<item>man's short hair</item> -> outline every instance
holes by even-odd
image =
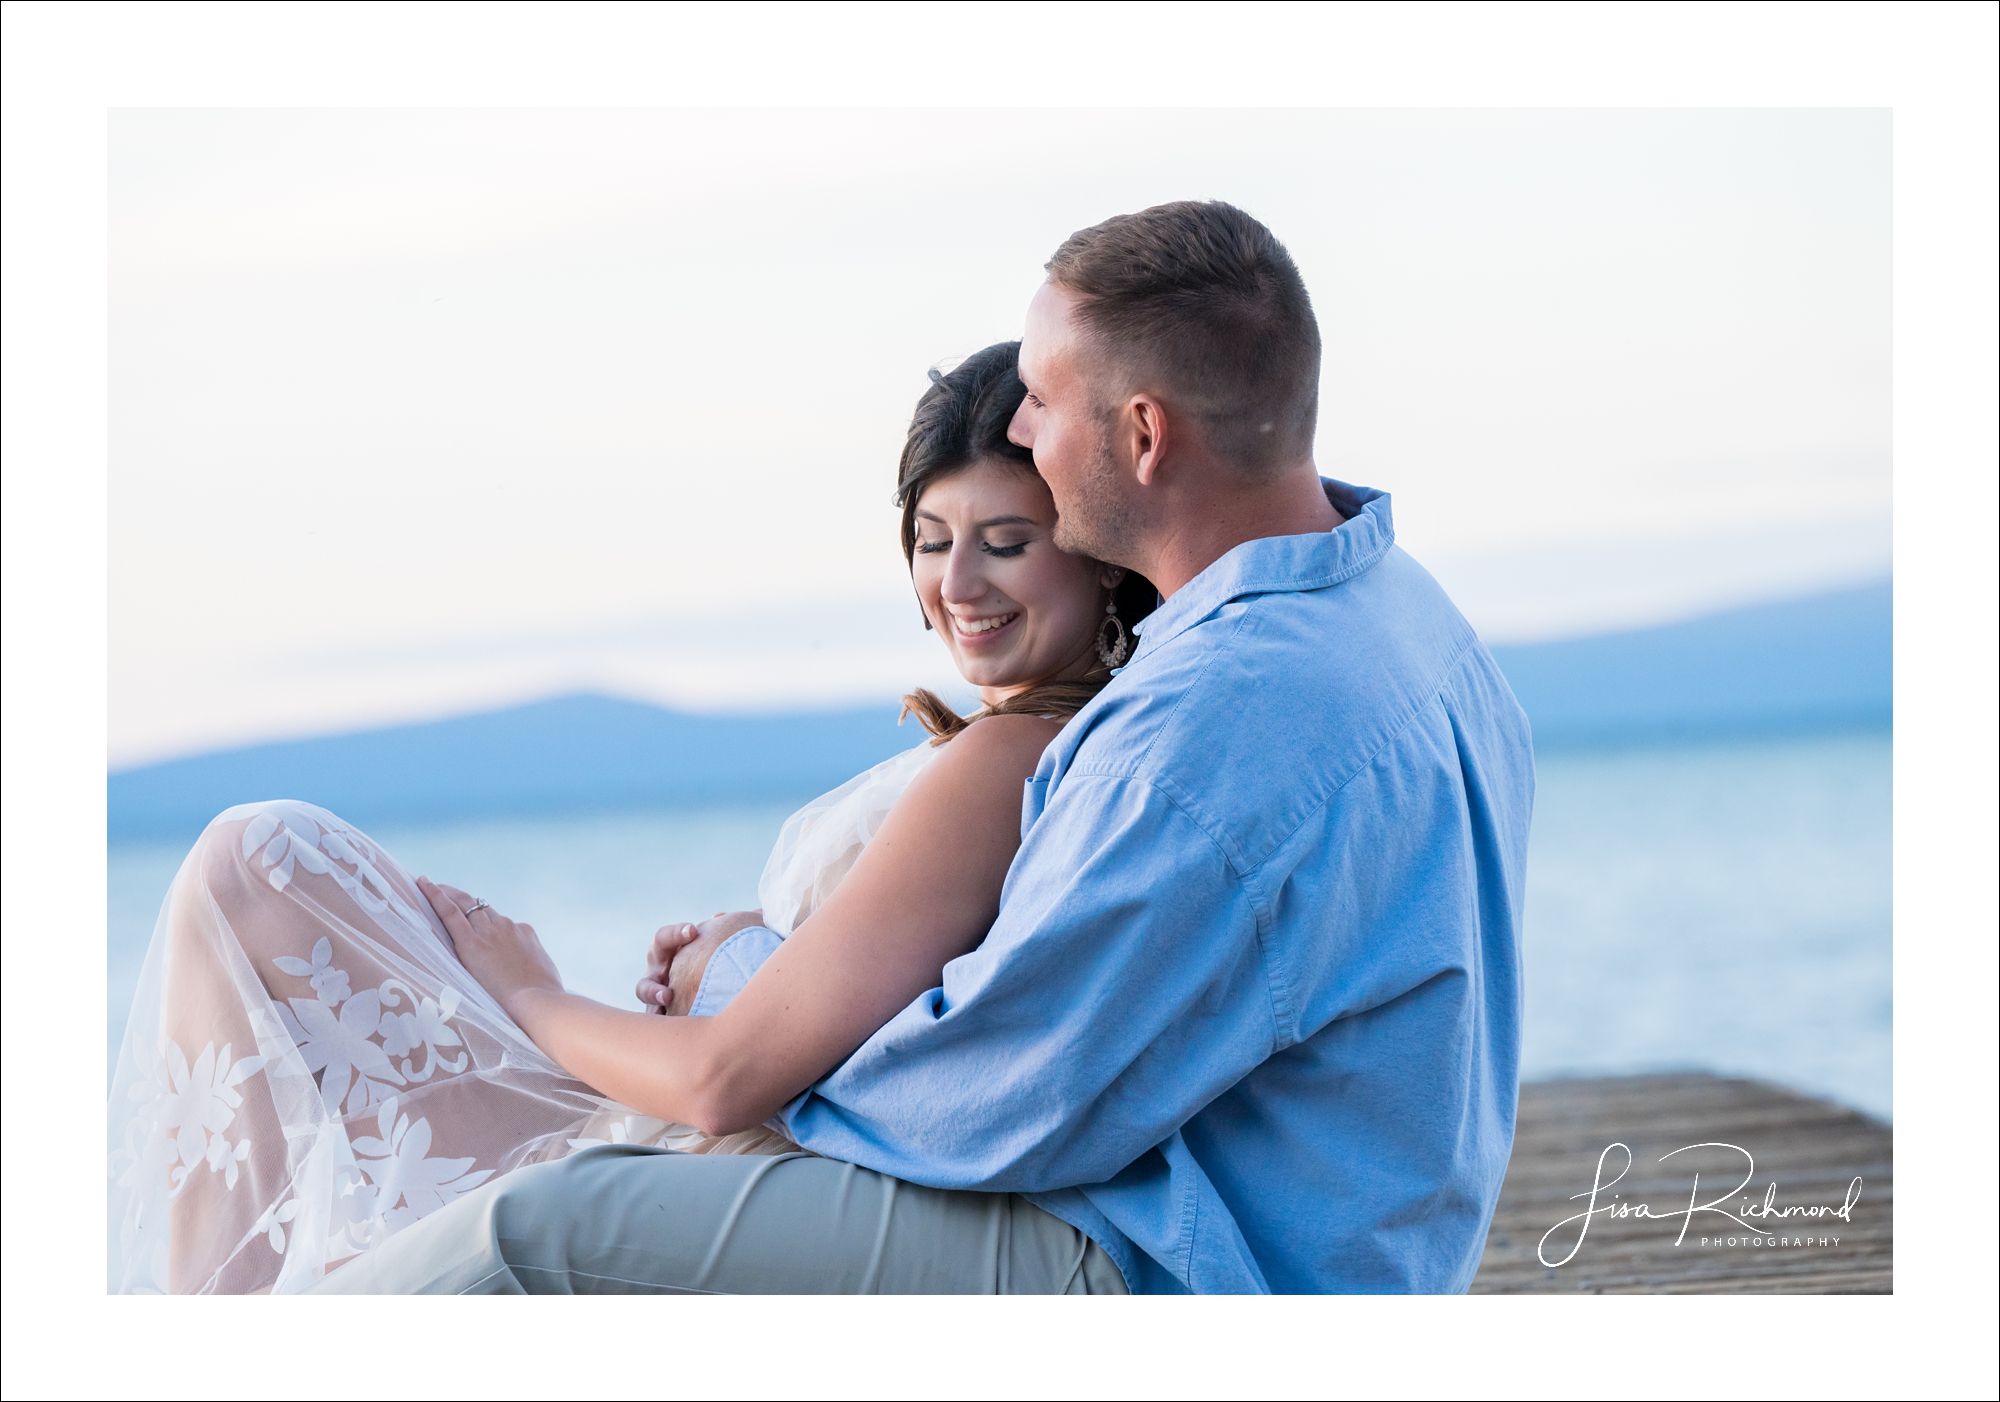
[[[1221,201],[1180,201],[1113,218],[1069,236],[1046,266],[1051,283],[1076,297],[1085,339],[1118,384],[1109,393],[1118,396],[1149,387],[1202,421],[1219,453],[1248,472],[1272,470],[1310,455],[1316,422],[1321,347],[1317,324],[1303,280],[1286,249],[1264,225],[1241,210]]]

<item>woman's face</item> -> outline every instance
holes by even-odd
[[[913,579],[924,609],[966,681],[980,688],[987,705],[1043,681],[1077,679],[1099,664],[1095,646],[1106,599],[1123,571],[1056,549],[1052,539],[1058,517],[1049,491],[1037,476],[1023,467],[986,459],[928,484],[917,502]]]

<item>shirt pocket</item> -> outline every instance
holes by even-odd
[[[1041,815],[1047,802],[1050,777],[1042,776],[1024,779],[1021,826],[1021,837],[1024,842],[1030,830]]]

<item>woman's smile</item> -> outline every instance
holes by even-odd
[[[954,614],[952,618],[954,629],[962,640],[975,645],[982,645],[993,641],[996,635],[1022,616],[1019,610],[978,618],[965,618]]]

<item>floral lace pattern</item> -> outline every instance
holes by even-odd
[[[379,1136],[357,1136],[352,1142],[359,1166],[369,1185],[354,1192],[358,1207],[366,1211],[365,1223],[381,1225],[383,1235],[393,1234],[492,1177],[492,1170],[471,1171],[475,1158],[427,1158],[434,1137],[430,1121],[399,1113],[399,1098],[392,1096],[384,1102],[378,1116]]]
[[[272,803],[223,815],[184,867],[156,932],[114,1088],[113,1127],[123,1146],[113,1161],[114,1290],[297,1288],[493,1178],[508,1154],[578,1130],[603,1103],[541,1056],[464,977],[409,878],[363,835],[308,804]],[[239,1028],[233,1039],[217,1035],[192,1058],[172,1030],[183,1005],[167,998],[166,958],[181,950],[197,954],[213,1013],[192,1024]],[[480,1027],[493,1064],[517,1065],[519,1085],[468,1082],[473,1100],[455,1099],[449,1126],[411,1102],[412,1092],[448,1088],[475,1067],[465,1019]],[[191,1221],[216,1237],[191,1252],[214,1267],[187,1270],[188,1245],[170,1251],[178,1203],[205,1194]],[[243,916],[224,906],[229,871],[242,871],[282,899]],[[444,1151],[441,1130],[482,1149]],[[247,1180],[257,1196],[237,1210],[228,1206]],[[246,1128],[246,1095],[256,1097],[249,1123],[278,1126],[279,1133]],[[259,924],[254,942],[239,937],[243,920]],[[244,1252],[264,1252],[273,1265],[259,1268]],[[193,881],[205,883],[206,898],[183,894]],[[289,950],[271,927],[295,931]],[[255,1052],[238,1058],[235,1048],[253,1038]],[[241,1020],[228,1013],[232,985]]]
[[[190,1065],[180,1045],[170,1040],[148,1062],[144,1075],[129,1088],[129,1099],[145,1104],[148,1113],[133,1122],[139,1132],[131,1149],[131,1175],[164,1173],[169,1192],[178,1192],[186,1186],[194,1169],[205,1164],[211,1172],[222,1172],[227,1189],[235,1188],[240,1165],[252,1151],[248,1136],[233,1143],[225,1136],[244,1100],[237,1087],[265,1066],[260,1055],[232,1060],[233,1044],[225,1044],[219,1053],[211,1041]]]
[[[377,867],[373,844],[345,826],[321,821],[319,811],[297,803],[264,804],[241,834],[241,853],[246,862],[258,856],[273,888],[282,891],[293,881],[299,869],[328,877],[369,915],[392,914],[415,930],[428,925]]]
[[[351,992],[348,973],[332,965],[332,943],[322,936],[307,959],[283,955],[271,961],[280,972],[309,979],[317,997],[295,997],[273,1007],[286,1032],[302,1056],[307,1071],[321,1075],[321,1091],[330,1113],[359,1113],[394,1096],[399,1087],[428,1080],[434,1073],[462,1073],[470,1063],[468,1055],[447,1056],[445,1050],[464,1047],[463,1037],[448,1024],[464,999],[458,989],[447,985],[436,999],[421,996],[398,979],[387,979],[377,988]],[[409,1055],[420,1049],[425,1053],[420,1070]]]
[[[466,1070],[470,1053],[447,1058],[441,1048],[463,1048],[464,1040],[448,1023],[462,1001],[461,992],[447,984],[437,999],[423,997],[395,978],[356,993],[346,972],[333,965],[331,941],[322,936],[307,959],[280,955],[271,961],[280,972],[309,980],[317,998],[292,998],[273,1007],[299,1057],[297,1070],[320,1075],[320,1093],[330,1114],[359,1113],[378,1105],[378,1136],[351,1136],[356,1171],[342,1174],[343,1221],[339,1244],[351,1250],[364,1249],[484,1182],[493,1170],[471,1171],[475,1158],[427,1158],[434,1137],[430,1121],[400,1113],[399,1087]],[[284,1251],[281,1209],[274,1207],[260,1223],[277,1251]],[[420,1048],[425,1056],[420,1072],[409,1055]],[[286,861],[299,851],[295,839]]]
[[[365,835],[324,810],[292,800],[233,808],[216,818],[182,866],[155,927],[115,1073],[111,1096],[110,1285],[113,1292],[291,1292],[516,1167],[600,1144],[640,1144],[698,1153],[783,1153],[798,1147],[769,1126],[717,1139],[607,1101],[554,1064],[468,976],[410,875]],[[819,845],[791,865],[813,890],[830,889],[872,827]],[[875,812],[893,784],[882,781],[835,806]],[[904,783],[916,764],[906,757],[893,777]]]

